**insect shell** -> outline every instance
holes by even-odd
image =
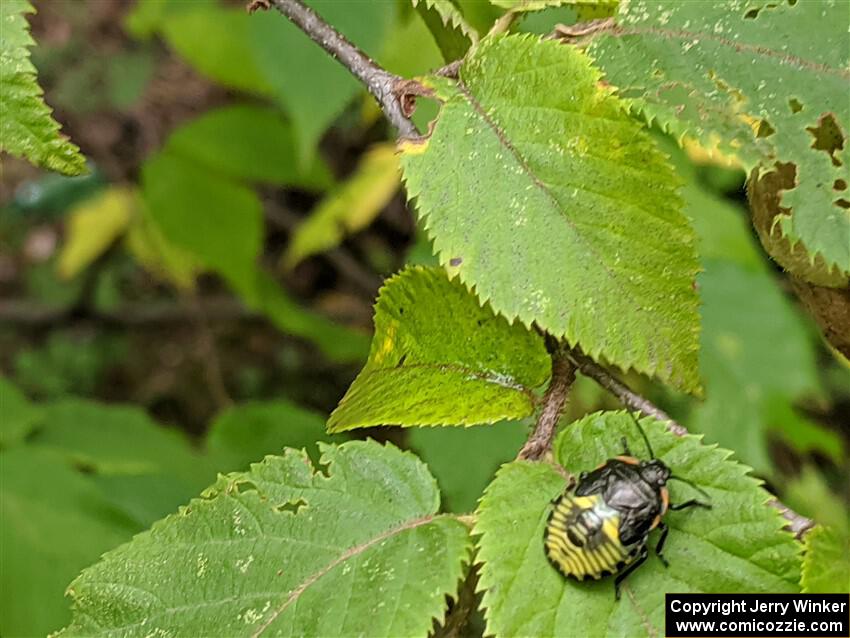
[[[667,511],[697,507],[710,508],[711,504],[693,500],[676,505],[669,504],[668,480],[675,479],[688,483],[706,496],[704,492],[686,480],[673,476],[669,468],[660,460],[655,458],[646,435],[637,420],[632,417],[641,433],[650,455],[650,460],[642,461],[632,455],[623,437],[624,454],[607,461],[591,472],[581,474],[577,484],[555,500],[545,530],[545,550],[550,563],[562,574],[580,581],[588,578],[597,579],[616,574],[615,595],[619,600],[621,582],[647,559],[647,538],[653,529],[659,528],[662,532],[654,550],[664,565],[668,564],[661,552],[669,530],[662,519]]]

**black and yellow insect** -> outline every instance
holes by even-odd
[[[650,455],[650,460],[642,461],[633,456],[623,438],[624,454],[607,461],[591,472],[581,473],[577,484],[555,500],[545,531],[545,550],[550,563],[564,575],[578,580],[597,579],[615,574],[615,596],[619,600],[622,581],[646,560],[648,535],[658,527],[660,536],[654,550],[664,565],[668,564],[661,552],[669,530],[662,519],[668,510],[680,510],[692,507],[710,508],[711,504],[695,500],[689,500],[677,505],[669,504],[668,480],[675,479],[689,484],[707,497],[705,493],[687,480],[674,476],[666,465],[655,457],[648,439],[637,420],[632,416],[642,436]]]

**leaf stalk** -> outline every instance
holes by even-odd
[[[550,450],[555,433],[556,427],[565,406],[569,390],[575,379],[576,367],[569,357],[569,349],[566,345],[558,343],[553,349],[552,356],[552,373],[549,385],[543,399],[542,408],[535,427],[532,433],[519,453],[518,458],[528,460],[539,460]]]

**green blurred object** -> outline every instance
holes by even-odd
[[[409,431],[409,446],[428,466],[436,477],[443,496],[443,510],[450,512],[462,513],[473,511],[485,488],[492,479],[500,465],[515,458],[529,431],[529,425],[520,421],[504,421],[490,425],[467,428],[435,427],[414,428]]]
[[[20,442],[35,428],[42,415],[42,408],[31,403],[11,382],[0,375],[0,411],[3,415],[0,419],[0,449],[4,449]]]
[[[51,333],[43,347],[24,348],[18,351],[14,359],[15,380],[27,391],[42,398],[58,398],[72,393],[86,395],[92,393],[105,369],[123,356],[126,346],[125,335],[116,336],[106,335],[85,336],[56,331]]]
[[[251,401],[228,408],[213,421],[206,436],[206,447],[218,471],[244,471],[249,469],[250,464],[262,461],[265,456],[271,454],[281,455],[285,447],[305,449],[314,463],[319,461],[317,442],[342,442],[348,437],[326,434],[325,429],[325,417],[300,407],[284,398],[270,401]]]
[[[332,185],[333,179],[327,164],[317,156],[304,168],[298,163],[293,128],[276,109],[246,104],[238,104],[209,111],[174,130],[166,142],[166,148],[175,154],[203,165],[230,178],[304,188],[310,190],[325,190]]]
[[[739,458],[762,474],[770,474],[772,468],[768,453],[764,415],[772,397],[778,395],[790,401],[805,397],[819,396],[821,392],[815,360],[815,344],[809,329],[799,312],[782,293],[772,275],[747,271],[732,262],[710,260],[704,264],[706,271],[699,276],[700,293],[703,301],[700,370],[705,383],[706,401],[696,406],[688,422],[690,429],[707,434],[706,440],[735,451]]]
[[[61,628],[70,618],[69,607],[63,596],[66,587],[81,569],[99,558],[102,553],[129,539],[144,528],[111,504],[89,478],[66,465],[61,455],[46,450],[25,446],[0,453],[0,561],[3,567],[0,571],[0,588],[5,593],[0,599],[0,632],[4,636],[42,636]]]
[[[113,108],[120,109],[127,109],[133,106],[142,95],[155,69],[155,62],[153,54],[149,50],[142,49],[137,51],[127,51],[108,58],[106,80],[108,101]]]
[[[26,182],[17,187],[10,205],[11,210],[30,218],[34,215],[48,219],[59,217],[75,204],[91,196],[107,184],[106,179],[96,167],[89,163],[89,174],[71,177],[49,173],[38,179]]]

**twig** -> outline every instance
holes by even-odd
[[[400,137],[416,137],[418,132],[406,113],[404,105],[405,94],[410,88],[410,82],[381,68],[358,48],[319,16],[314,10],[308,7],[299,0],[270,0],[271,4],[309,37],[343,65],[359,80],[363,83],[378,102],[387,118],[398,130]]]
[[[687,429],[677,423],[667,414],[648,400],[629,389],[626,385],[612,376],[603,368],[597,364],[591,359],[576,349],[570,352],[568,356],[582,374],[593,379],[600,385],[620,400],[623,405],[632,410],[666,423],[670,431],[678,436],[684,436],[688,433]]]
[[[126,303],[114,309],[106,310],[75,307],[55,307],[39,304],[24,300],[0,300],[0,324],[12,324],[40,328],[73,321],[95,321],[100,323],[127,326],[158,326],[162,324],[184,322],[193,320],[193,310],[184,303],[171,301]],[[207,320],[224,322],[236,320],[261,318],[261,315],[247,309],[233,298],[227,297],[213,297],[199,302],[201,310]]]
[[[552,373],[550,382],[543,399],[543,407],[534,430],[519,453],[518,458],[529,460],[538,460],[550,449],[557,424],[566,403],[568,391],[575,379],[576,368],[569,358],[567,347],[558,343],[552,353]]]
[[[213,333],[206,316],[196,295],[192,294],[189,298],[190,305],[198,330],[197,336],[199,354],[211,396],[218,409],[222,410],[232,405],[233,401],[227,391],[220,360]]]
[[[614,395],[628,408],[666,423],[667,429],[672,433],[678,436],[684,436],[688,434],[687,429],[673,420],[670,416],[647,399],[629,389],[628,387],[582,353],[574,349],[568,355],[572,363],[576,365],[581,373],[591,378]],[[774,498],[767,503],[778,510],[787,522],[786,529],[795,535],[799,539],[816,524],[813,521],[795,512],[778,500]]]

